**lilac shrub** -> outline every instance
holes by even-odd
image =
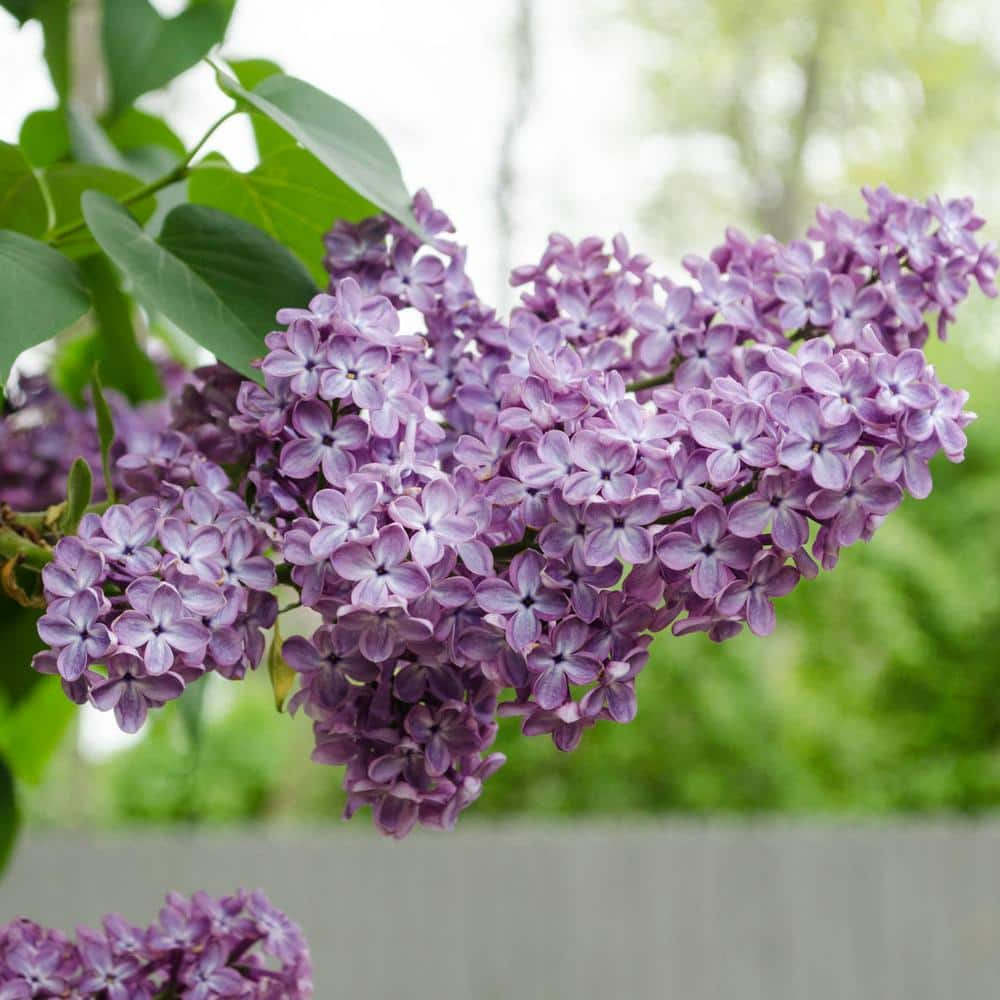
[[[491,751],[500,715],[520,715],[524,734],[546,733],[567,751],[599,720],[627,722],[636,714],[635,683],[655,632],[705,632],[715,641],[774,629],[774,600],[838,561],[841,548],[870,537],[904,496],[930,493],[930,458],[963,459],[967,395],[941,383],[922,351],[933,323],[942,338],[973,283],[995,296],[996,253],[974,237],[981,224],[969,200],[914,202],[883,189],[865,191],[867,219],[821,208],[806,241],[751,240],[733,229],[708,258],[686,257],[687,284],[659,276],[623,240],[551,238],[539,263],[513,271],[522,300],[505,322],[477,297],[449,220],[421,193],[413,203],[423,238],[386,217],[336,226],[326,239],[329,291],[277,315],[284,328],[268,334],[259,385],[219,366],[199,372],[185,390],[173,423],[118,459],[124,502],[85,518],[76,537],[61,540],[43,577],[49,606],[39,628],[50,647],[35,666],[60,675],[70,697],[111,710],[129,731],[208,669],[236,679],[260,662],[264,629],[275,621],[274,566],[319,618],[314,635],[287,639],[282,653],[300,680],[289,707],[313,721],[316,762],[344,765],[348,816],[368,804],[381,831],[402,837],[417,823],[448,829],[504,759]]]
[[[103,918],[101,930],[78,927],[75,940],[24,918],[0,926],[0,999],[5,1000],[66,997],[96,1000],[204,1000],[221,997],[251,1000],[307,1000],[313,995],[309,951],[299,928],[269,902],[262,892],[241,892],[215,900],[201,891],[188,898],[171,892],[156,922],[147,928],[137,927],[112,914]]]

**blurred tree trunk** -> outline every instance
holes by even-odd
[[[534,38],[532,0],[517,0],[511,41],[514,93],[512,105],[502,134],[494,196],[499,237],[497,258],[501,288],[507,289],[509,272],[512,265],[513,215],[512,206],[515,184],[515,156],[518,136],[528,118],[534,83]]]
[[[72,4],[70,29],[71,49],[70,63],[71,71],[71,82],[70,91],[72,100],[95,116],[99,116],[105,110],[107,94],[107,84],[101,42],[101,17],[100,0],[77,0]]]
[[[836,13],[836,4],[826,0],[817,0],[807,16],[814,27],[812,41],[799,64],[803,77],[802,99],[795,114],[789,123],[791,142],[787,157],[777,165],[759,149],[752,106],[744,93],[737,94],[731,109],[731,133],[739,145],[741,159],[752,179],[755,191],[753,210],[759,227],[784,242],[793,237],[800,228],[807,184],[804,174],[804,152],[812,131],[824,84],[824,51]],[[750,50],[746,58],[751,61],[757,56]],[[745,76],[748,80],[752,76],[748,65]]]
[[[804,79],[803,97],[796,115],[791,124],[792,148],[782,174],[779,200],[761,218],[765,228],[782,241],[790,239],[798,230],[802,214],[806,208],[803,196],[806,187],[803,156],[823,89],[824,50],[837,7],[831,0],[819,0],[813,6],[815,31],[813,42],[802,64]]]

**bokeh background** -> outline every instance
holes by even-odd
[[[504,277],[511,266],[537,258],[548,233],[625,235],[671,273],[686,252],[706,253],[729,224],[787,239],[805,230],[817,201],[859,209],[858,186],[884,181],[912,196],[973,194],[996,235],[1000,204],[1000,6],[992,0],[499,0],[486,4],[422,1],[240,0],[223,53],[233,57],[264,56],[357,107],[381,128],[396,151],[410,187],[426,186],[454,218],[470,247],[470,272],[490,299],[510,304]],[[504,723],[498,745],[510,757],[463,825],[503,818],[755,813],[868,815],[987,812],[1000,804],[1000,381],[1000,312],[974,295],[949,343],[929,348],[945,382],[969,388],[978,415],[964,466],[938,460],[932,497],[905,503],[871,543],[845,552],[839,570],[802,586],[780,603],[776,633],[715,646],[702,636],[658,639],[639,685],[640,712],[633,725],[597,727],[573,755],[560,755],[545,738],[520,738],[515,719]],[[338,770],[309,764],[309,721],[276,715],[266,675],[238,686],[210,676],[201,702],[168,706],[138,738],[125,738],[94,711],[69,719],[64,733],[34,734],[52,745],[53,765],[25,801],[34,828],[110,828],[143,824],[313,823],[338,816],[342,805]],[[21,29],[0,10],[0,62],[9,81],[0,103],[0,138],[14,140],[25,113],[53,101],[36,22]],[[187,140],[196,137],[222,108],[206,68],[194,68],[151,102]],[[237,120],[221,130],[213,144],[239,166],[251,160],[249,128]],[[156,2],[164,14],[183,4]]]

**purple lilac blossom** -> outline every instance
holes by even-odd
[[[37,997],[73,997],[82,1000],[150,1000],[166,996],[196,1000],[229,997],[251,1000],[308,1000],[313,996],[311,965],[307,946],[299,928],[269,902],[262,892],[241,890],[233,895],[216,899],[200,891],[189,898],[170,892],[156,922],[147,928],[134,927],[115,914],[104,916],[101,929],[77,928],[75,940],[21,917],[0,927],[0,996],[8,1000]]]
[[[289,328],[269,333],[258,386],[217,365],[194,374],[170,427],[157,427],[117,458],[123,504],[84,519],[77,539],[62,540],[44,578],[52,649],[37,658],[38,670],[61,673],[69,696],[111,709],[126,728],[209,669],[237,678],[260,662],[263,629],[275,620],[273,556],[318,623],[312,638],[293,636],[283,648],[300,684],[289,705],[313,722],[316,761],[344,766],[348,817],[368,804],[381,831],[401,837],[417,824],[449,829],[504,759],[491,751],[499,715],[519,715],[525,735],[545,733],[567,751],[598,721],[628,722],[636,713],[635,684],[654,632],[706,632],[714,641],[774,628],[773,599],[837,561],[841,547],[869,538],[904,495],[927,496],[933,455],[963,459],[967,395],[942,384],[921,351],[933,324],[943,336],[973,284],[995,296],[996,250],[974,238],[982,223],[967,200],[919,204],[882,189],[865,191],[867,219],[822,207],[806,241],[752,240],[732,229],[707,258],[685,257],[689,283],[659,277],[623,240],[550,238],[539,263],[512,272],[522,299],[505,322],[478,298],[448,218],[421,192],[413,203],[421,238],[389,218],[336,224],[326,241],[329,290],[278,315]]]

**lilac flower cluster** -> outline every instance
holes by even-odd
[[[46,929],[25,918],[0,926],[0,999],[5,1000],[66,997],[97,1000],[134,1000],[242,998],[249,1000],[307,1000],[313,996],[308,948],[298,926],[270,904],[262,892],[240,892],[217,900],[200,891],[189,899],[171,892],[156,922],[146,929],[131,925],[115,914],[104,917],[101,930],[78,927],[75,941],[55,930]]]
[[[97,471],[101,466],[100,446],[93,409],[77,410],[53,385],[46,375],[36,375],[15,380],[7,399],[8,408],[0,421],[0,501],[15,510],[42,510],[65,500],[67,474],[74,459],[81,456]],[[170,408],[165,402],[144,403],[132,408],[118,392],[106,389],[106,396],[114,418],[118,440],[115,451],[140,451],[146,435],[167,429],[171,419]],[[178,386],[181,381],[179,374],[171,369],[163,368],[169,386]],[[104,499],[104,485],[98,475],[94,484],[94,499]]]
[[[270,592],[277,580],[274,565],[264,553],[270,543],[240,497],[228,489],[229,479],[220,467],[202,458],[173,431],[159,434],[144,454],[126,453],[117,463],[127,483],[133,474],[148,488],[147,478],[165,474],[156,491],[84,516],[77,535],[61,538],[41,576],[48,608],[38,623],[39,636],[51,647],[35,656],[34,667],[41,672],[60,675],[66,694],[79,705],[88,701],[103,711],[113,710],[122,730],[137,732],[149,710],[181,695],[187,685],[211,669],[230,679],[238,679],[260,662],[265,646],[263,631],[275,623],[278,603]]]
[[[708,258],[687,258],[688,284],[660,277],[624,241],[551,239],[539,264],[514,271],[522,302],[504,322],[477,297],[449,221],[422,193],[413,204],[423,239],[387,219],[337,225],[327,238],[328,292],[277,317],[288,328],[269,334],[258,385],[217,366],[187,388],[173,428],[117,462],[134,500],[84,522],[79,538],[62,541],[45,580],[50,606],[42,635],[54,646],[38,666],[60,672],[75,697],[122,706],[118,721],[131,726],[205,668],[236,676],[259,660],[260,632],[275,616],[263,550],[272,544],[303,604],[319,615],[314,635],[290,637],[282,652],[301,680],[290,706],[313,720],[316,761],[344,765],[349,814],[370,803],[380,830],[401,837],[417,823],[448,829],[504,758],[490,751],[500,714],[519,715],[525,734],[547,733],[565,751],[600,719],[627,723],[636,713],[635,683],[655,631],[706,632],[715,640],[774,628],[773,600],[836,561],[842,547],[869,537],[906,492],[921,498],[932,488],[927,463],[940,450],[953,462],[963,456],[966,394],[942,384],[922,352],[932,313],[942,336],[974,282],[993,296],[998,256],[974,237],[981,224],[968,200],[913,202],[882,189],[866,192],[867,219],[821,208],[807,241],[750,240],[733,230]]]

